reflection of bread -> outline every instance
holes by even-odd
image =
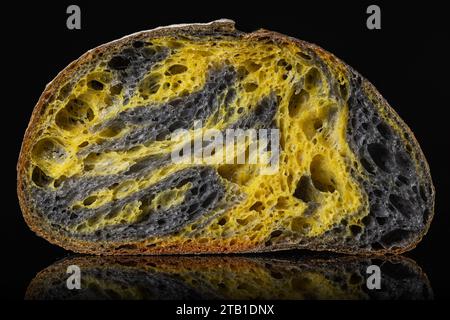
[[[31,283],[26,294],[26,299],[431,299],[433,294],[427,279],[418,266],[411,260],[401,257],[377,259],[348,257],[322,258],[264,258],[222,257],[100,257],[85,256],[66,259],[58,262],[39,273]],[[379,265],[381,270],[381,290],[369,290],[366,285],[367,267],[372,264]],[[66,270],[68,265],[78,265],[81,271],[81,290],[68,290],[66,286],[67,275]]]
[[[183,25],[138,33],[92,50],[63,70],[47,87],[36,106],[24,139],[18,166],[18,193],[26,221],[35,232],[52,242],[74,251],[109,254],[269,251],[288,248],[304,248],[355,253],[398,253],[412,248],[426,232],[432,218],[434,198],[433,188],[426,161],[412,133],[371,84],[334,56],[316,46],[272,32],[262,30],[248,34],[235,31],[233,22],[222,20],[207,24]],[[193,129],[194,120],[202,120],[204,128],[280,129],[280,171],[273,175],[260,175],[262,165],[248,164],[184,165],[171,162],[170,155],[173,145],[169,135],[177,128]]]

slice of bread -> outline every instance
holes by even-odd
[[[413,261],[401,256],[384,257],[379,259],[352,256],[328,257],[315,256],[307,257],[287,257],[275,258],[271,257],[211,256],[198,257],[174,256],[121,256],[109,257],[85,256],[68,258],[57,262],[38,273],[28,286],[25,298],[29,300],[98,300],[111,299],[140,300],[147,299],[154,300],[243,299],[283,299],[294,300],[331,299],[360,300],[433,299],[433,292],[427,277]],[[67,290],[68,267],[72,265],[76,265],[82,270],[79,290]],[[367,288],[367,281],[372,273],[366,273],[370,265],[379,265],[381,273],[381,288],[376,290]]]
[[[176,25],[137,33],[91,50],[65,68],[46,88],[34,110],[24,138],[18,164],[18,194],[25,219],[32,230],[49,241],[73,251],[100,254],[144,254],[254,252],[298,248],[360,254],[401,253],[414,247],[428,230],[433,215],[434,191],[426,159],[411,131],[370,83],[333,55],[314,45],[273,32],[261,30],[248,34],[235,30],[232,20],[220,20],[205,24]],[[279,130],[279,140],[267,147],[266,157],[273,159],[279,149],[278,168],[267,175],[268,163],[200,162],[178,163],[171,156],[176,147],[171,135],[183,128],[194,135],[213,129],[222,134],[231,129]],[[255,139],[235,143],[246,155],[251,141],[263,140],[259,132]]]

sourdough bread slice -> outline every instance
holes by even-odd
[[[413,248],[427,231],[433,215],[434,191],[426,159],[411,131],[371,84],[350,67],[331,54],[314,45],[273,32],[262,30],[247,34],[236,30],[231,20],[219,20],[210,23],[171,26],[137,33],[91,50],[65,68],[46,88],[34,110],[24,138],[18,164],[18,195],[25,220],[33,231],[51,242],[73,251],[100,254],[141,254],[251,252],[299,248],[361,254],[399,253]],[[176,147],[173,135],[180,128],[195,137],[210,128],[225,134],[229,129],[258,130],[253,140],[235,141],[236,150],[248,150],[252,141],[263,142],[260,132],[279,130],[279,139],[267,147],[266,156],[277,161],[277,170],[267,173],[268,163],[237,163],[237,154],[234,163],[197,161],[178,163],[171,157]]]

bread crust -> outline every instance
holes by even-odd
[[[338,68],[347,74],[359,74],[344,62],[330,53],[316,45],[275,32],[263,29],[250,33],[242,33],[234,28],[234,21],[226,19],[221,19],[209,23],[199,24],[187,24],[173,25],[135,33],[105,44],[90,50],[71,63],[47,84],[34,109],[23,139],[17,166],[17,190],[19,202],[24,218],[31,230],[51,243],[75,252],[103,255],[157,254],[198,254],[209,253],[216,254],[233,252],[235,253],[263,252],[303,248],[317,251],[329,251],[349,254],[372,255],[400,254],[415,248],[427,232],[430,226],[434,213],[434,202],[435,192],[428,163],[413,133],[394,110],[369,81],[362,77],[362,85],[368,95],[372,95],[379,104],[409,137],[416,160],[423,164],[424,180],[429,182],[431,201],[432,205],[426,226],[413,242],[406,246],[392,249],[371,250],[356,248],[330,248],[325,245],[311,243],[305,246],[294,243],[267,247],[263,246],[256,247],[249,243],[242,241],[232,247],[232,251],[226,246],[214,244],[207,246],[193,243],[174,246],[162,246],[147,247],[145,242],[112,243],[104,242],[91,242],[73,239],[63,235],[49,232],[42,222],[27,204],[24,178],[27,173],[28,161],[27,157],[30,153],[32,145],[32,136],[41,119],[44,107],[57,93],[57,89],[69,79],[70,75],[96,56],[113,48],[117,49],[131,42],[146,38],[174,35],[181,31],[185,34],[192,35],[211,32],[238,35],[244,39],[253,39],[257,40],[266,39],[281,44],[295,44],[301,48],[312,50],[324,60]]]

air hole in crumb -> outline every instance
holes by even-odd
[[[299,93],[297,93],[293,92],[290,98],[288,108],[290,117],[294,117],[298,115],[303,105],[308,101],[309,97],[309,93],[305,90],[301,89]]]
[[[110,91],[111,95],[117,95],[121,93],[123,86],[122,88],[122,84],[117,84],[115,85],[110,87]]]
[[[202,206],[204,208],[209,208],[211,204],[215,201],[217,195],[216,193],[212,193],[203,201]]]
[[[305,76],[305,88],[309,91],[321,85],[321,75],[318,69],[314,67],[310,69]]]
[[[246,83],[242,86],[244,86],[244,90],[247,92],[251,92],[255,91],[258,87],[258,84],[254,83]]]
[[[311,202],[314,198],[314,188],[311,181],[311,178],[307,176],[302,176],[299,181],[293,194],[294,197],[301,200],[306,203]]]
[[[96,203],[97,197],[98,196],[90,196],[83,201],[83,205],[88,206],[92,205],[95,201]]]
[[[245,66],[245,67],[250,73],[258,71],[261,67],[261,64],[256,63],[253,61],[248,60],[244,62]]]
[[[64,175],[61,176],[57,179],[55,180],[53,184],[55,188],[57,188],[65,181],[67,177]]]
[[[123,70],[127,68],[129,66],[130,62],[128,59],[122,56],[114,56],[108,63],[108,67],[114,70]]]
[[[283,277],[282,273],[274,271],[271,271],[270,274],[272,278],[279,279],[283,279]]]
[[[33,170],[32,175],[32,180],[34,183],[36,185],[40,187],[44,187],[49,185],[51,183],[52,179],[52,178],[46,175],[40,168],[36,166]]]
[[[387,217],[376,217],[376,221],[380,226],[381,224],[381,226],[386,224],[388,220]]]
[[[154,73],[155,74],[151,74],[145,78],[144,79],[141,84],[139,88],[140,93],[143,94],[152,95],[156,93],[159,89],[160,88],[160,84],[159,82],[161,81],[162,77],[160,74]]]
[[[88,85],[88,87],[94,90],[99,91],[103,90],[104,87],[103,83],[100,82],[96,80],[93,80],[89,81],[87,85]]]
[[[270,237],[275,238],[275,237],[279,237],[282,233],[282,231],[280,230],[275,230],[271,232]]]
[[[419,192],[421,197],[424,202],[428,201],[427,200],[427,197],[425,189],[425,187],[421,185],[419,189]]]
[[[405,184],[409,184],[409,182],[408,178],[402,175],[399,175],[397,178],[401,183],[407,185]]]
[[[180,74],[186,72],[188,68],[184,65],[179,64],[175,64],[171,66],[170,66],[166,72],[165,74],[168,75],[173,75]]]
[[[133,47],[136,48],[140,48],[144,46],[144,42],[142,41],[141,41],[137,40],[139,41],[134,41],[133,43]]]
[[[391,155],[388,150],[384,145],[377,143],[373,143],[368,145],[367,149],[372,159],[377,166],[381,169],[386,172],[390,172],[391,170],[392,163],[392,159]]]
[[[323,123],[321,119],[315,119],[313,123],[313,126],[316,131],[320,131],[318,130],[322,129]]]
[[[411,165],[410,164],[410,160],[408,156],[405,152],[400,152],[402,151],[395,153],[395,160],[398,166],[403,169],[406,170],[408,170]]]
[[[391,130],[388,125],[382,122],[377,126],[378,133],[379,132],[384,138],[388,139],[390,138],[392,134]]]
[[[344,100],[347,100],[348,98],[348,89],[346,84],[344,83],[343,83],[339,85],[339,89],[340,95]]]
[[[390,202],[401,214],[407,218],[408,218],[412,216],[413,212],[410,202],[403,198],[397,195],[393,194],[392,193],[389,197]]]
[[[311,56],[306,53],[302,52],[297,52],[297,55],[303,59],[306,60],[310,60],[312,59]]]
[[[355,236],[362,232],[362,228],[360,226],[356,225],[351,225],[349,228],[353,236]]]
[[[363,158],[360,159],[361,164],[368,173],[372,174],[376,173],[375,172],[373,167],[367,159]]]
[[[310,165],[311,180],[312,180],[314,186],[319,190],[323,192],[330,192],[330,193],[334,192],[336,188],[335,185],[334,175],[330,169],[329,170],[328,164],[325,158],[320,155],[316,155],[313,159]]]
[[[33,147],[31,153],[34,160],[38,162],[43,160],[44,161],[50,161],[50,162],[54,161],[59,162],[63,161],[67,157],[66,152],[63,146],[59,142],[54,139],[50,138],[43,138],[36,143]]]
[[[290,227],[292,231],[297,232],[303,232],[309,230],[310,226],[310,224],[306,222],[306,220],[302,217],[296,217],[292,219]]]
[[[101,131],[99,134],[102,137],[109,138],[117,136],[124,128],[125,127],[121,124],[117,123],[114,123],[109,126]]]
[[[394,229],[382,237],[380,241],[384,246],[389,247],[393,246],[405,241],[408,241],[412,233],[411,231],[400,229]]]
[[[65,130],[71,130],[78,126],[83,125],[93,120],[94,116],[93,110],[89,106],[85,101],[75,98],[69,101],[64,108],[59,111],[56,115],[55,120],[56,125],[61,128]]]
[[[255,210],[253,211],[261,212],[264,208],[263,203],[260,201],[258,201],[254,203],[249,209],[249,211]]]

